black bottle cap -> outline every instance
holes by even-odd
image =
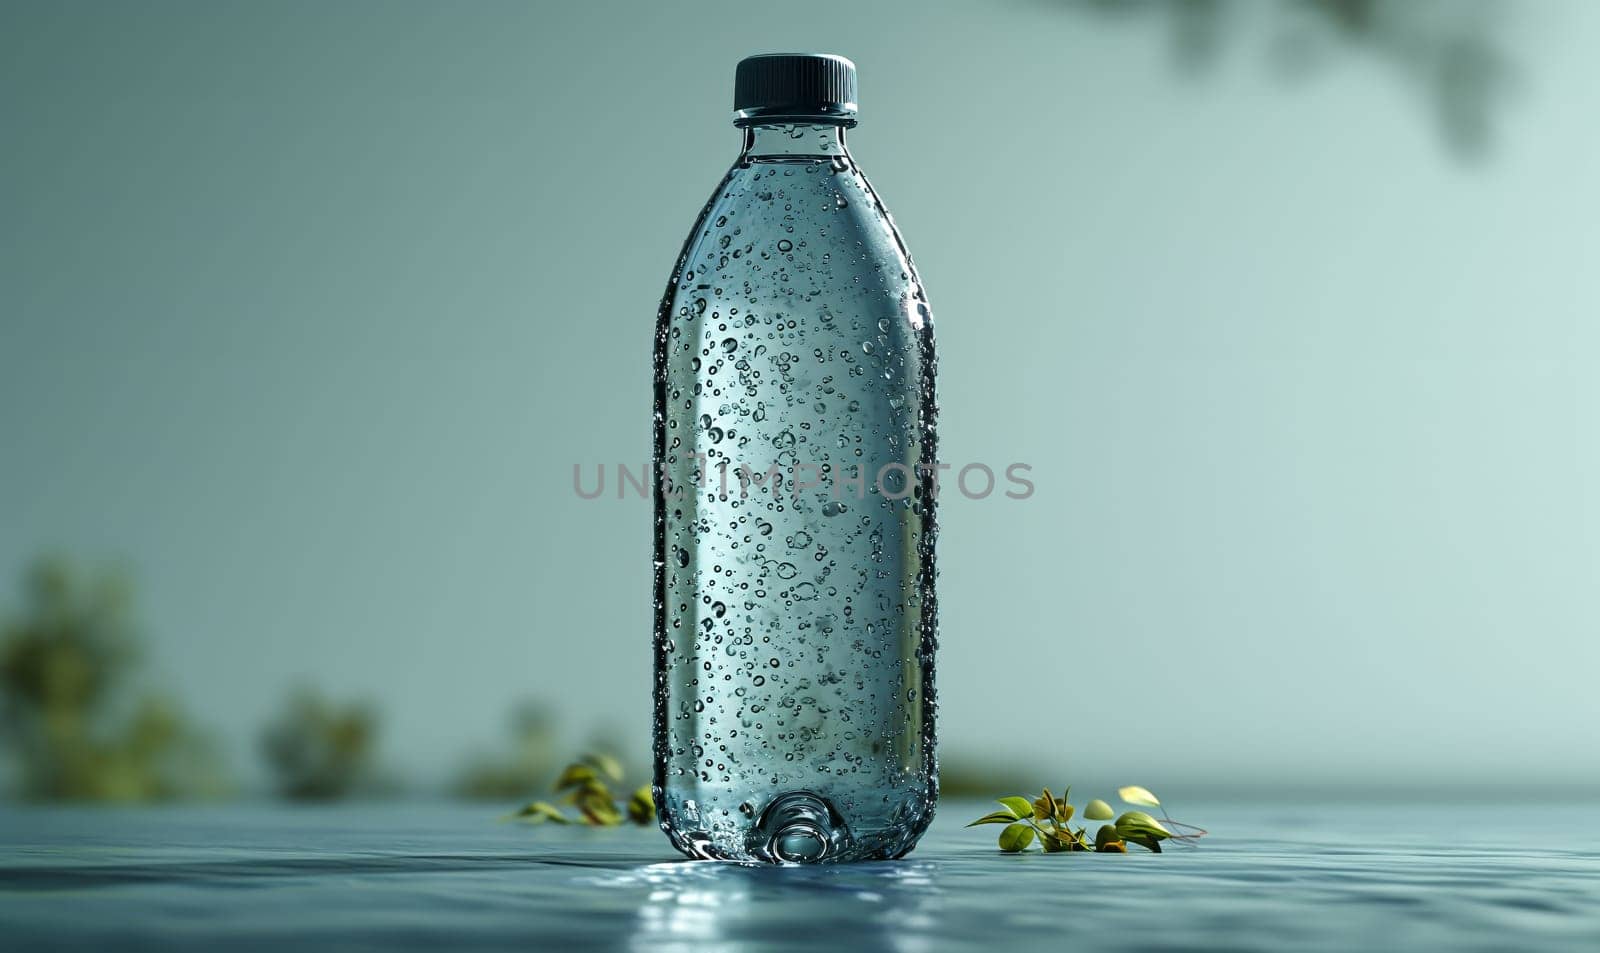
[[[761,54],[742,59],[736,68],[735,99],[736,124],[792,118],[797,121],[822,119],[854,125],[857,108],[857,83],[855,66],[848,58],[832,54]]]

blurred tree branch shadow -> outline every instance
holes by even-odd
[[[1494,118],[1507,93],[1514,74],[1497,28],[1503,18],[1501,0],[1032,0],[1051,7],[1107,17],[1164,19],[1171,34],[1174,60],[1183,71],[1201,72],[1217,64],[1254,16],[1266,30],[1269,59],[1285,79],[1301,79],[1321,69],[1339,55],[1365,54],[1397,75],[1425,99],[1443,143],[1457,158],[1482,158],[1494,144]]]

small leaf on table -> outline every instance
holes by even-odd
[[[1161,853],[1160,842],[1172,834],[1151,816],[1143,812],[1131,811],[1119,816],[1115,823],[1115,829],[1123,841],[1139,844],[1156,853]]]
[[[998,839],[998,845],[1002,851],[1011,853],[1024,851],[1031,843],[1035,834],[1035,830],[1029,823],[1014,823],[1003,830]]]
[[[559,824],[568,824],[573,823],[557,807],[546,802],[540,801],[531,802],[520,809],[513,816],[517,819],[532,824],[538,824],[548,821]]]
[[[1103,824],[1097,832],[1095,839],[1095,850],[1102,852],[1108,852],[1115,849],[1108,845],[1114,844],[1121,845],[1122,841],[1116,827],[1110,824]]]

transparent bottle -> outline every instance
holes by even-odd
[[[892,220],[845,147],[845,131],[856,123],[856,75],[851,61],[832,55],[775,54],[748,58],[736,70],[735,125],[743,130],[743,152],[702,211],[687,240],[658,313],[655,354],[655,794],[661,826],[676,847],[690,856],[751,862],[825,862],[900,857],[911,850],[932,818],[937,796],[934,732],[936,408],[933,328],[925,294]]]

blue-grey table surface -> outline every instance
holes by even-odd
[[[515,948],[522,950],[742,951],[747,950],[1384,950],[1600,950],[1600,838],[1593,805],[1519,806],[1185,804],[1180,817],[1204,822],[1212,833],[1198,849],[1122,855],[999,855],[993,828],[962,828],[984,805],[946,802],[922,845],[906,860],[832,867],[758,868],[679,860],[654,828],[596,830],[502,823],[494,806],[394,803],[301,808],[254,804],[135,809],[0,807],[0,945],[7,949]]]

